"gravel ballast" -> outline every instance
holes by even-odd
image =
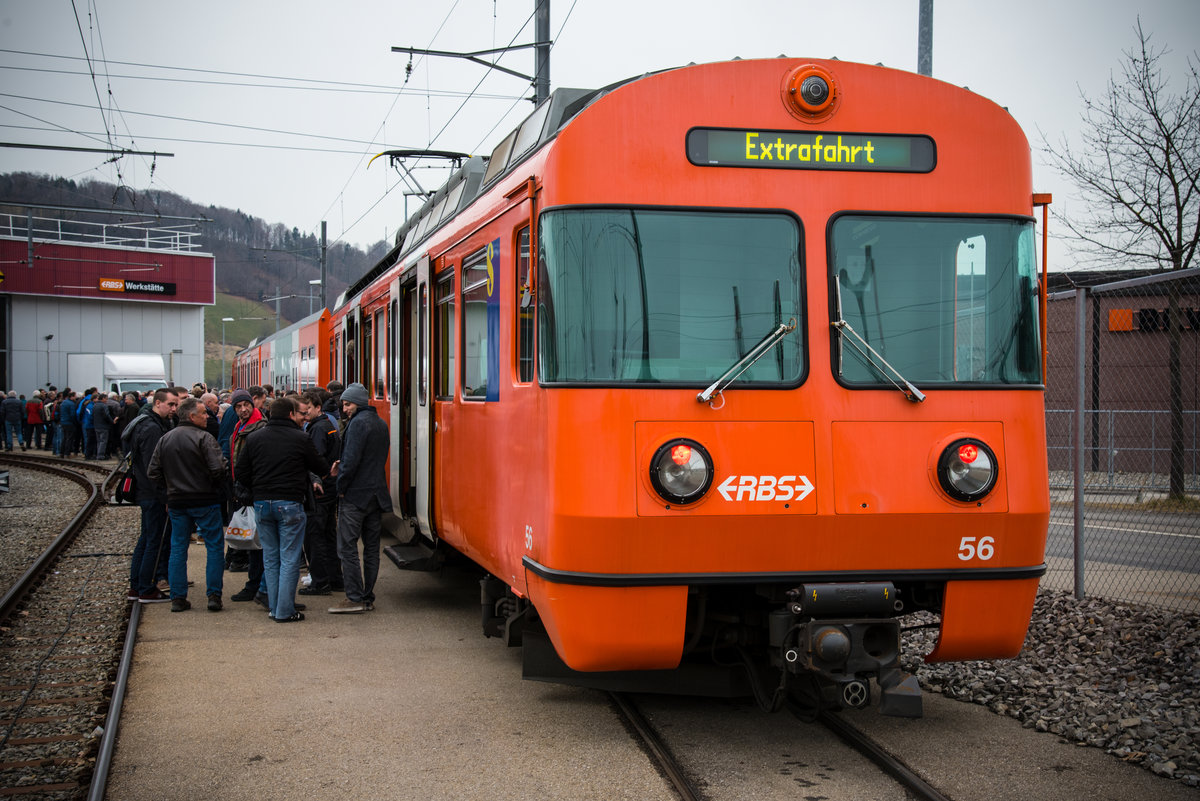
[[[1054,733],[1069,741],[1100,748],[1121,759],[1200,788],[1200,616],[1171,610],[1135,607],[1097,598],[1077,599],[1069,593],[1044,589],[1038,596],[1025,645],[1018,657],[1011,660],[928,664],[916,661],[933,648],[937,629],[918,629],[905,632],[908,670],[917,674],[923,688],[955,699],[976,703],[1021,721],[1024,727]]]

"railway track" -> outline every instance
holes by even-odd
[[[612,692],[609,696],[615,710],[652,762],[682,801],[706,801],[714,796],[704,790],[711,780],[709,773],[713,766],[704,764],[702,759],[680,760],[664,735],[652,721],[652,717],[643,713],[635,699],[628,694]],[[952,801],[949,797],[927,782],[905,763],[864,732],[835,714],[822,711],[812,717],[803,716],[806,725],[811,722],[820,724],[856,754],[866,758],[900,786],[912,801]],[[834,771],[828,759],[819,759],[812,761],[789,761],[788,774],[802,774],[807,770],[812,776],[794,775],[794,781],[806,787],[815,785],[818,776],[825,778]],[[827,788],[823,788],[821,798],[838,798]],[[687,751],[692,746],[683,744],[680,751]]]
[[[134,603],[132,616],[123,596],[128,583],[128,566],[137,524],[136,507],[110,507],[107,502],[112,467],[42,457],[3,456],[0,467],[12,469],[12,491],[2,499],[9,508],[10,539],[43,546],[37,554],[28,554],[28,567],[5,589],[0,608],[0,793],[5,797],[51,801],[102,798],[129,657],[140,609]],[[21,557],[7,541],[5,559],[20,564]],[[86,501],[70,489],[74,485],[84,490]],[[41,530],[62,525],[58,533]]]

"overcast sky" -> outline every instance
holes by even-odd
[[[24,170],[78,179],[120,180],[137,190],[161,189],[316,233],[326,219],[330,238],[362,245],[393,235],[406,213],[403,187],[383,159],[366,168],[370,156],[384,149],[425,147],[485,154],[531,110],[529,85],[519,79],[454,59],[413,57],[390,52],[393,45],[468,52],[534,41],[533,0],[328,0],[164,2],[125,0],[0,0],[0,141],[82,147],[117,147],[173,153],[173,158],[124,157],[114,165],[104,155],[0,148],[0,172]],[[1035,191],[1054,192],[1056,209],[1069,207],[1071,190],[1037,152],[1043,135],[1055,142],[1078,131],[1080,90],[1100,96],[1123,51],[1135,46],[1137,16],[1158,46],[1169,47],[1174,89],[1183,89],[1183,61],[1200,40],[1200,0],[935,0],[933,75],[1006,105],[1024,129],[1035,151]],[[551,87],[593,88],[648,71],[694,62],[786,55],[861,61],[916,71],[918,0],[739,0],[551,0]],[[500,64],[522,73],[533,73],[533,51],[521,50],[502,56]],[[417,175],[426,190],[440,186],[447,173],[432,171]],[[1052,268],[1069,268],[1065,247],[1051,248]]]

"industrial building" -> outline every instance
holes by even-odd
[[[52,385],[61,389],[83,375],[83,364],[102,364],[99,354],[161,354],[164,383],[190,385],[204,376],[204,310],[215,301],[215,262],[212,255],[200,251],[200,232],[197,219],[65,207],[0,205],[0,387],[26,395]]]

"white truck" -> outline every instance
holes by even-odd
[[[167,386],[165,365],[162,354],[152,353],[68,353],[67,358],[67,385],[81,393],[91,387],[98,387],[101,391],[122,393],[132,391],[144,392]]]

